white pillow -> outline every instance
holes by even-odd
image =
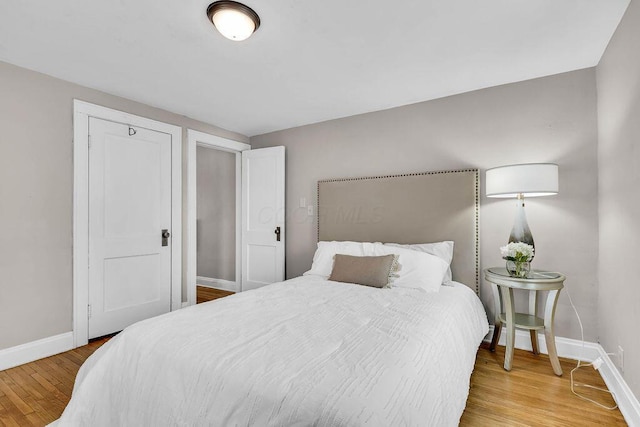
[[[376,243],[377,244],[373,244],[374,255],[387,255],[392,254],[399,255],[398,263],[400,268],[397,272],[398,277],[394,278],[391,284],[392,287],[420,288],[430,292],[438,292],[442,284],[448,267],[448,263],[442,259],[434,255],[424,252]]]
[[[317,249],[314,255],[311,269],[302,275],[315,275],[327,278],[331,275],[334,261],[334,255],[339,254],[355,256],[359,256],[372,255],[372,243],[355,242],[347,241],[322,241],[317,243]]]
[[[415,244],[406,244],[386,243],[387,246],[409,249],[434,255],[444,260],[449,266],[445,274],[444,283],[448,283],[452,281],[452,274],[450,266],[453,258],[454,245],[454,241],[442,241],[442,242]]]

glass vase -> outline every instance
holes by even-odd
[[[527,278],[530,271],[530,261],[516,261],[506,260],[506,269],[511,277],[522,278]]]

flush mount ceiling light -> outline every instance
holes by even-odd
[[[210,4],[207,10],[207,15],[209,19],[220,33],[225,37],[234,41],[241,41],[246,39],[252,35],[260,26],[260,19],[256,12],[247,6],[243,4],[233,1],[217,1]]]

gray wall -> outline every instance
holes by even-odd
[[[72,187],[73,175],[72,152],[72,129],[73,99],[75,98],[157,120],[214,134],[243,142],[249,141],[244,136],[162,110],[110,95],[11,65],[0,61],[0,221],[3,225],[0,241],[0,350],[72,330]],[[186,129],[182,138],[186,143]]]
[[[640,396],[640,306],[640,279],[635,269],[638,262],[638,251],[636,239],[640,239],[640,54],[640,5],[637,0],[633,0],[597,68],[599,146],[598,155],[600,243],[599,254],[599,335],[601,343],[607,352],[617,352],[618,344],[624,348],[624,369],[623,376],[636,396]]]
[[[552,197],[529,199],[526,204],[529,223],[535,239],[537,252],[533,267],[561,271],[568,277],[566,283],[582,316],[586,339],[595,341],[597,332],[597,297],[596,272],[598,248],[597,191],[597,147],[595,69],[579,71],[487,89],[422,103],[290,129],[251,138],[252,148],[282,145],[287,146],[287,277],[297,276],[310,267],[316,241],[316,221],[297,208],[300,196],[315,201],[317,179],[352,177],[475,167],[480,168],[482,180],[486,168],[507,164],[531,162],[557,162],[560,168],[560,194]],[[504,265],[498,249],[506,243],[514,219],[516,200],[488,199],[483,196],[481,202],[481,267]],[[564,292],[557,311],[557,332],[560,336],[580,338],[579,327]],[[493,310],[490,289],[484,282],[481,288],[482,298],[489,310]]]
[[[210,278],[235,281],[236,251],[236,154],[206,147],[197,146],[197,275]]]

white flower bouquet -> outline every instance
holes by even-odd
[[[512,242],[500,248],[503,259],[516,262],[516,263],[527,262],[531,261],[534,255],[534,247],[528,244],[521,242]]]

